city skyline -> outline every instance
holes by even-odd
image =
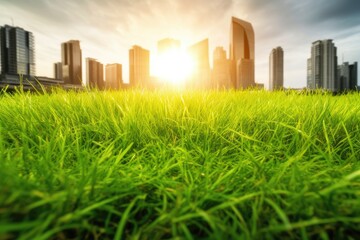
[[[255,37],[252,24],[232,16],[231,20],[229,58],[226,58],[226,52],[221,46],[214,49],[214,68],[210,69],[209,58],[209,49],[208,38],[189,46],[186,50],[180,48],[181,42],[175,39],[167,38],[158,41],[156,57],[164,58],[158,62],[160,73],[165,74],[163,79],[158,75],[150,76],[150,52],[140,46],[134,45],[129,51],[129,62],[130,84],[116,84],[123,87],[156,88],[166,82],[191,89],[229,89],[264,88],[264,84],[255,82],[254,75]],[[358,90],[357,79],[357,61],[350,65],[347,61],[338,66],[337,48],[331,39],[313,41],[311,48],[311,56],[307,61],[307,89],[314,89],[322,88],[334,92],[353,90]],[[35,62],[34,39],[32,33],[20,28],[6,25],[0,28],[1,62],[0,66],[1,74],[8,74],[12,75],[23,74],[34,77]],[[66,84],[84,85],[101,90],[114,84],[105,84],[104,65],[93,58],[86,57],[86,80],[85,85],[82,78],[82,53],[79,40],[70,40],[61,44],[61,52],[62,62],[54,63],[54,80],[60,79]],[[269,59],[269,91],[283,89],[283,51],[280,46],[271,51]],[[179,78],[172,77],[182,73],[185,69],[174,68],[174,66],[189,65],[180,60],[191,60],[193,64],[190,75]],[[121,73],[109,82],[119,82],[122,77],[122,70],[116,70],[115,76]],[[182,59],[181,53],[187,54],[188,59]],[[229,75],[230,83],[225,85],[227,75]],[[5,75],[3,79],[8,80]]]
[[[159,39],[170,37],[180,40],[182,44],[187,46],[205,38],[209,38],[209,52],[213,52],[216,46],[222,46],[228,53],[229,35],[229,19],[234,16],[252,23],[255,33],[256,54],[255,59],[255,82],[268,84],[268,54],[274,45],[281,45],[286,53],[284,71],[284,87],[306,87],[306,71],[307,59],[310,54],[309,44],[319,39],[333,39],[339,49],[338,53],[339,63],[346,62],[358,62],[360,58],[360,17],[357,10],[360,6],[360,2],[348,0],[342,1],[325,1],[293,3],[278,1],[267,2],[262,0],[250,1],[213,1],[206,5],[200,0],[191,2],[191,10],[187,9],[190,1],[164,1],[160,6],[157,2],[145,1],[105,1],[100,3],[93,1],[80,2],[60,1],[44,2],[40,0],[34,3],[18,0],[1,2],[0,9],[3,13],[0,17],[1,25],[12,24],[12,17],[15,26],[19,26],[33,33],[35,37],[36,51],[37,75],[48,76],[53,76],[53,63],[60,61],[60,44],[70,39],[80,39],[83,55],[83,73],[85,73],[85,58],[93,56],[105,64],[115,62],[122,64],[124,69],[123,78],[125,82],[129,82],[128,70],[128,50],[131,46],[136,44],[148,49],[152,52],[156,52],[156,44]],[[210,63],[212,66],[212,54],[210,54]]]

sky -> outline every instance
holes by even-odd
[[[150,50],[152,57],[156,51],[157,41],[168,37],[177,39],[181,41],[182,46],[189,46],[206,38],[209,38],[209,52],[211,60],[214,48],[221,45],[228,52],[229,47],[230,23],[232,16],[242,19],[251,23],[255,33],[255,81],[268,87],[269,71],[269,55],[272,49],[278,46],[282,47],[284,51],[284,87],[302,88],[306,86],[306,62],[310,55],[311,43],[317,40],[333,39],[338,53],[338,63],[360,61],[360,0],[210,0],[24,0],[0,0],[0,25],[13,24],[33,33],[35,38],[36,62],[37,75],[53,77],[53,63],[61,61],[61,43],[72,39],[80,40],[84,64],[86,57],[96,58],[104,64],[113,63],[119,63],[123,65],[123,80],[128,83],[128,51],[134,44]],[[85,79],[85,70],[82,75]]]

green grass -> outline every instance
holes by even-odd
[[[255,91],[233,92],[187,92],[165,91],[85,92],[79,93],[58,91],[52,94],[39,95],[26,93],[5,94],[0,95],[0,239],[360,239],[360,95],[356,93],[341,96],[321,95],[301,95],[294,93]]]

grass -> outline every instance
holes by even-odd
[[[360,239],[360,94],[356,93],[341,96],[321,95],[300,95],[294,93],[255,91],[233,92],[187,92],[165,91],[85,92],[79,93],[58,91],[52,94],[17,93],[13,95],[2,93],[0,100],[0,239]]]

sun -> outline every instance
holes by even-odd
[[[186,80],[190,77],[194,69],[194,63],[193,59],[187,51],[183,49],[177,48],[169,49],[161,54],[158,54],[155,58],[154,66],[153,70],[154,74],[161,82],[165,82],[174,85],[181,85],[185,84]]]

